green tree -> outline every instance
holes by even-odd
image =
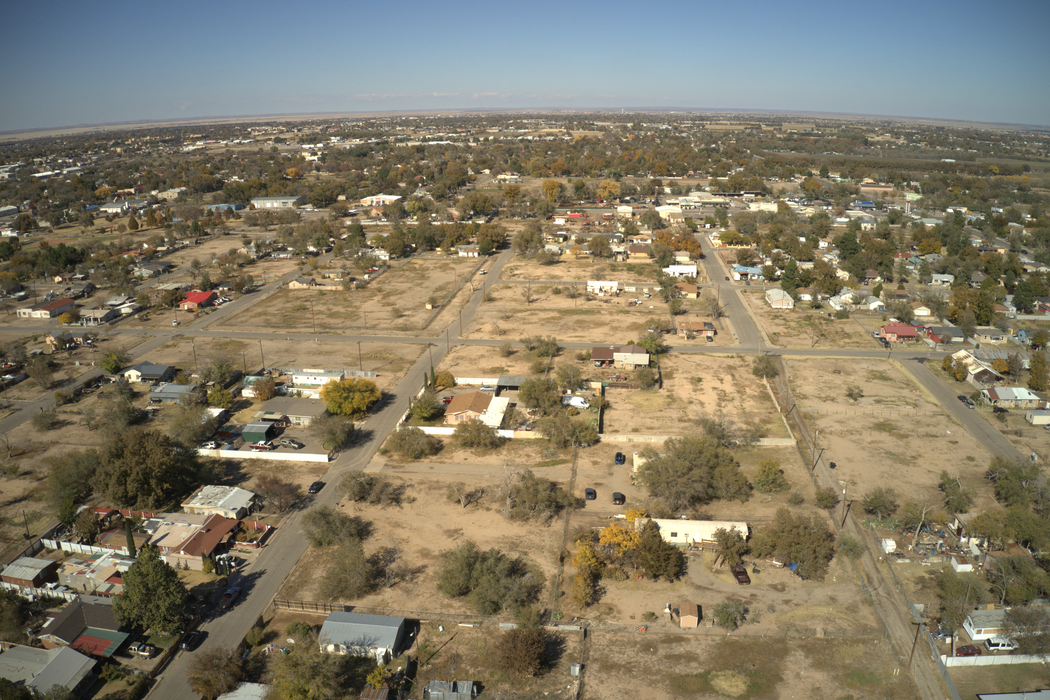
[[[562,364],[557,369],[556,374],[558,387],[563,391],[572,392],[578,390],[583,383],[581,370],[578,366],[570,364]]]
[[[795,573],[807,578],[822,580],[826,577],[828,566],[835,553],[835,536],[824,519],[820,517],[795,514],[784,507],[777,511],[773,522],[756,530],[751,539],[751,551],[757,557],[774,557],[783,562],[800,564]]]
[[[328,566],[320,581],[320,593],[325,599],[352,600],[366,595],[376,589],[377,575],[375,566],[365,554],[360,539],[349,539],[340,544],[335,550],[328,555]]]
[[[99,463],[94,475],[93,486],[95,491],[104,495],[110,503],[120,508],[157,509],[176,504],[199,485],[203,469],[194,450],[156,431],[144,429],[135,429],[114,433],[99,452]]]
[[[829,510],[835,508],[838,504],[840,499],[837,491],[832,488],[818,488],[815,497],[815,501],[818,507],[824,508]]]
[[[111,350],[105,355],[100,364],[101,368],[106,372],[110,374],[115,374],[128,365],[130,361],[130,356],[125,352],[121,350]]]
[[[205,406],[198,404],[180,405],[173,406],[173,412],[169,428],[169,434],[181,443],[189,447],[196,447],[214,433],[217,427],[217,422],[214,417],[209,414]]]
[[[881,519],[887,518],[893,515],[897,510],[899,506],[898,501],[898,494],[894,489],[886,487],[876,487],[865,494],[862,500],[862,505],[865,512]]]
[[[968,512],[973,500],[973,490],[962,487],[961,478],[957,475],[953,475],[945,470],[940,473],[939,488],[944,493],[945,505],[952,513],[964,513]]]
[[[412,401],[410,409],[411,415],[418,420],[427,421],[434,419],[443,412],[443,405],[441,401],[435,393],[429,389],[424,391],[421,395]]]
[[[1045,391],[1050,388],[1050,369],[1049,371],[1045,352],[1041,350],[1033,352],[1030,358],[1030,373],[1028,381],[1028,387],[1034,391]]]
[[[574,507],[579,503],[572,495],[550,480],[537,476],[530,470],[524,469],[516,472],[510,477],[505,485],[505,503],[502,513],[510,519],[522,521],[533,520],[548,522],[565,509]]]
[[[1015,463],[997,455],[990,460],[989,467],[986,473],[986,478],[994,484],[995,496],[998,501],[1008,506],[1021,506],[1028,507],[1036,498],[1039,492],[1038,485],[1040,470],[1036,464],[1027,462]]]
[[[503,439],[498,434],[496,428],[487,425],[477,418],[458,423],[453,434],[453,439],[463,447],[489,450],[497,448],[503,443]]]
[[[237,688],[244,675],[242,658],[235,647],[219,647],[200,652],[192,657],[187,674],[187,680],[195,693],[209,700],[213,700],[223,694],[231,692]]]
[[[440,439],[425,433],[416,427],[402,425],[389,436],[386,446],[392,451],[408,459],[417,459],[435,454],[441,449],[442,444]]]
[[[320,440],[325,450],[338,450],[349,440],[355,429],[354,424],[350,419],[344,416],[339,416],[325,413],[313,418],[309,425],[309,432]]]
[[[362,523],[359,518],[350,516],[329,506],[318,506],[304,513],[301,520],[303,531],[309,543],[315,547],[324,547],[338,544],[353,539],[361,539],[363,530]]]
[[[443,593],[454,598],[465,597],[478,614],[493,615],[505,610],[518,610],[534,602],[543,587],[543,576],[528,560],[518,557],[512,557],[497,549],[483,551],[472,541],[466,540],[452,549],[441,552],[439,556],[438,589]]]
[[[136,561],[123,576],[123,593],[114,598],[114,614],[123,625],[157,632],[170,633],[185,624],[183,616],[188,600],[188,593],[174,569],[162,559],[156,547],[146,544],[138,554]]]
[[[754,358],[752,366],[752,374],[757,377],[770,380],[778,376],[779,372],[774,360],[770,357],[766,355],[762,355]]]
[[[790,487],[778,462],[774,460],[762,460],[759,466],[759,470],[754,480],[754,485],[756,490],[762,493],[774,493],[787,491]]]
[[[276,654],[271,657],[270,668],[272,680],[272,695],[283,700],[337,700],[344,697],[347,685],[345,669],[348,659],[344,655],[327,653],[321,647],[321,642],[312,630],[302,635],[288,654]]]
[[[633,381],[641,388],[647,390],[652,388],[656,385],[657,377],[655,370],[646,366],[636,368],[632,374]]]
[[[561,407],[560,394],[555,380],[550,378],[530,378],[521,383],[518,394],[519,401],[526,407],[537,411],[544,415],[550,415],[559,411]]]
[[[212,406],[227,409],[231,407],[234,403],[235,399],[231,391],[216,384],[208,394],[208,403]]]
[[[743,555],[747,553],[748,549],[747,543],[743,535],[735,529],[729,530],[723,528],[719,528],[715,531],[714,536],[718,554],[722,559],[724,564],[731,567],[741,563]]]
[[[736,601],[723,601],[715,605],[714,610],[714,618],[715,624],[729,631],[735,630],[745,622],[747,615],[749,611],[743,603]]]
[[[700,505],[720,498],[746,501],[749,497],[751,486],[739,469],[739,465],[730,451],[720,445],[717,440],[707,436],[689,436],[680,438],[669,438],[664,444],[664,454],[659,454],[651,447],[642,452],[645,462],[639,467],[638,478],[652,496],[662,499],[670,509],[677,510],[692,505]]]
[[[358,419],[366,415],[369,409],[381,398],[381,394],[374,382],[356,377],[351,377],[326,384],[321,390],[321,398],[325,401],[328,411],[335,415],[344,415],[354,419]]]

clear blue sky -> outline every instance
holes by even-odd
[[[156,119],[324,112],[475,108],[622,108],[659,107],[793,110],[922,117],[1050,125],[1050,40],[1050,4],[1047,0],[943,3],[919,0],[860,3],[722,2],[522,2],[335,2],[213,1],[91,3],[60,1],[10,3],[5,9],[4,58],[0,65],[0,131]]]

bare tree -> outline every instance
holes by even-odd
[[[531,304],[533,299],[533,295],[531,291],[531,282],[526,285],[526,286],[521,293],[522,297],[527,305]]]
[[[468,485],[463,482],[456,482],[448,486],[448,496],[450,500],[459,502],[462,507],[466,508],[473,504],[478,503],[483,496],[485,491],[483,487],[473,487]]]

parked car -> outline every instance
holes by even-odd
[[[185,651],[191,651],[197,648],[201,643],[203,636],[201,632],[193,629],[184,636],[180,644],[180,648]]]
[[[291,438],[281,438],[279,441],[279,445],[296,449],[302,449],[304,446],[304,444],[298,441]]]
[[[480,275],[485,275],[487,274],[487,270],[485,269],[481,269],[479,272]]]
[[[452,396],[442,397],[442,402],[446,404],[450,403],[453,399],[453,397]]]
[[[971,409],[975,409],[976,408],[976,404],[972,401],[968,400],[966,403],[967,408]]]
[[[597,496],[595,489],[591,488],[585,488],[585,500],[595,500]]]
[[[985,641],[985,646],[988,651],[993,652],[1011,652],[1017,649],[1019,645],[1017,642],[1011,639],[1003,637],[993,637]]]
[[[617,452],[615,455],[615,465],[621,465],[625,464],[626,458],[623,452]]]
[[[219,449],[218,443],[214,441],[209,441],[202,444],[199,449],[203,449],[210,450]]]
[[[156,648],[150,645],[143,643],[134,643],[128,647],[129,654],[140,656],[146,658],[151,658],[156,651]]]
[[[320,492],[326,486],[325,482],[321,481],[315,481],[309,486],[308,491],[309,494],[316,494]]]
[[[730,279],[730,277],[729,276],[725,276],[725,281],[729,281]]]
[[[969,402],[969,398],[966,396],[962,395],[958,395],[957,398],[960,402],[965,403]]]
[[[249,445],[251,449],[261,451],[271,451],[276,449],[274,445],[269,441],[253,443]]]
[[[624,505],[626,500],[624,494],[617,492],[613,492],[612,497],[612,503],[615,505]]]
[[[231,587],[226,590],[223,597],[222,607],[229,607],[238,597],[241,591],[240,587]]]
[[[742,563],[731,567],[731,572],[739,585],[750,585],[751,581],[745,566]]]
[[[478,389],[482,392],[493,392],[495,391],[495,387],[488,385],[483,385]]]
[[[978,656],[982,654],[981,648],[975,645],[964,645],[956,648],[956,656],[961,657]]]
[[[950,641],[952,634],[950,631],[942,628],[934,630],[931,633],[935,641],[939,641],[946,642]]]
[[[1008,409],[998,406],[993,406],[993,413],[996,414],[1004,414],[1008,413]]]

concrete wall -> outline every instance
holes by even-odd
[[[969,657],[954,657],[942,655],[941,660],[946,667],[961,666],[984,666],[1010,664],[1045,663],[1046,658],[1039,655],[1032,655],[1005,654],[1001,655],[985,655]]]
[[[222,450],[214,450],[198,449],[197,452],[200,456],[220,458],[249,459],[259,459],[279,461],[302,462],[330,462],[330,454],[306,453],[293,453],[266,451]]]

